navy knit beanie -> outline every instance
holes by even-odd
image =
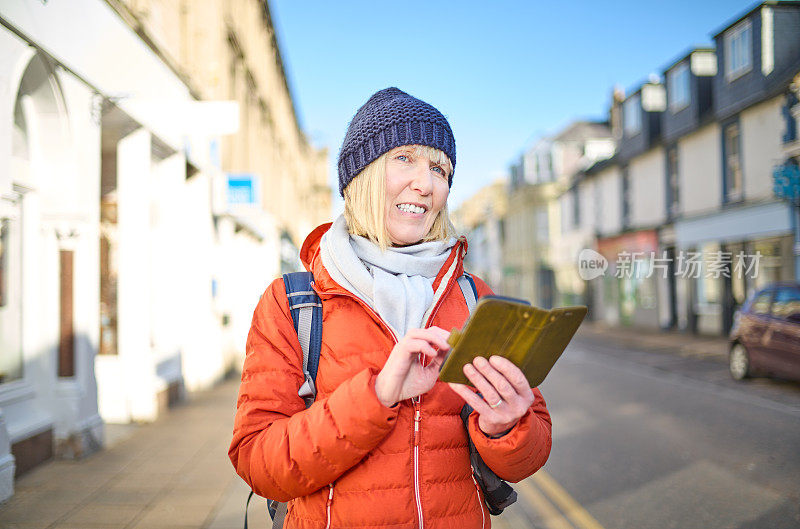
[[[449,176],[449,185],[451,185],[456,162],[456,145],[451,128],[446,118],[434,107],[396,88],[392,87],[378,91],[358,110],[349,125],[338,158],[339,191],[342,196],[345,188],[367,165],[395,147],[406,145],[423,145],[433,147],[445,153],[450,160],[453,169]]]

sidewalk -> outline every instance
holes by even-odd
[[[674,331],[646,330],[647,329],[611,327],[597,322],[585,322],[580,327],[577,336],[591,340],[600,340],[614,343],[627,347],[667,353],[672,353],[687,357],[691,356],[727,362],[728,356],[728,339],[724,337],[718,337],[696,336],[691,334]]]
[[[249,489],[235,473],[227,455],[232,429],[239,379],[233,378],[206,392],[194,395],[186,402],[177,406],[156,423],[127,428],[111,427],[110,433],[122,433],[126,438],[115,440],[112,434],[108,448],[79,461],[51,461],[23,476],[15,483],[15,495],[0,508],[0,527],[11,529],[162,529],[240,529],[243,525],[244,507]],[[255,496],[250,506],[249,527],[263,528],[271,526],[263,500]]]

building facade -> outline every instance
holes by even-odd
[[[785,160],[784,145],[791,142],[788,136],[792,78],[800,71],[800,5],[796,2],[764,2],[715,34],[717,69],[713,81],[711,118],[677,139],[677,173],[685,188],[680,193],[687,203],[674,225],[676,249],[685,254],[700,253],[706,266],[713,269],[699,278],[683,278],[678,302],[680,326],[699,333],[727,334],[731,327],[734,313],[750,292],[770,282],[796,279],[793,249],[793,206],[774,197],[772,176],[775,167]],[[707,193],[694,193],[690,185],[700,176],[705,182]],[[713,256],[725,260],[725,273],[715,274]],[[683,149],[687,159],[685,164],[681,159]]]
[[[468,241],[468,250],[464,260],[466,270],[479,276],[497,293],[503,290],[504,271],[503,248],[505,241],[505,219],[508,207],[508,196],[505,182],[498,181],[483,188],[472,197],[461,204],[453,214],[453,221],[459,233],[465,235]]]
[[[702,334],[725,335],[731,327],[734,312],[754,289],[774,281],[796,279],[792,221],[797,208],[773,195],[774,168],[795,164],[796,121],[791,81],[800,69],[799,3],[795,2],[764,2],[715,34],[716,47],[693,49],[663,71],[665,83],[649,82],[627,97],[614,99],[611,114],[621,116],[617,123],[618,150],[614,158],[589,169],[577,186],[596,189],[597,202],[612,209],[598,216],[588,206],[586,218],[596,218],[597,250],[610,262],[606,277],[586,282],[601,318],[611,325],[626,324],[652,328],[675,328]]]
[[[800,279],[800,199],[786,200],[792,183],[800,179],[798,137],[800,110],[800,1],[766,1],[743,14],[713,35],[715,46],[692,49],[628,94],[614,89],[609,114],[611,149],[588,164],[566,168],[558,138],[544,139],[530,148],[512,168],[505,243],[508,292],[520,292],[538,305],[582,303],[590,306],[589,317],[613,325],[627,325],[653,329],[678,329],[699,334],[724,335],[730,330],[735,311],[752,291],[770,282]],[[585,279],[581,274],[580,251],[593,250],[604,258],[608,267],[601,276]],[[547,236],[538,236],[545,223]]]
[[[266,285],[285,268],[294,266],[298,233],[330,216],[324,151],[309,144],[299,127],[266,2],[135,2],[83,0],[67,3],[14,0],[0,4],[0,167],[0,391],[0,501],[13,493],[13,478],[52,456],[79,457],[104,445],[104,422],[151,421],[186,392],[211,386],[240,362],[253,308]]]
[[[565,235],[572,218],[565,218],[572,209],[572,188],[577,172],[595,161],[613,155],[614,143],[607,124],[603,122],[575,121],[551,137],[540,139],[531,146],[511,169],[508,212],[505,224],[507,231],[504,248],[505,277],[504,291],[515,293],[539,306],[550,307],[572,302],[583,294],[583,286],[577,275],[577,256],[584,241],[580,236]]]

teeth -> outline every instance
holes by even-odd
[[[402,211],[407,212],[420,214],[425,212],[425,209],[411,204],[400,204],[396,207]]]

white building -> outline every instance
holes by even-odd
[[[468,251],[465,257],[465,267],[468,272],[478,275],[497,293],[503,290],[504,271],[503,250],[506,229],[504,219],[508,205],[507,184],[504,180],[498,180],[479,191],[460,205],[453,215],[454,223],[458,231],[468,238]]]
[[[280,233],[272,217],[260,209],[261,197],[254,193],[251,201],[231,200],[230,180],[220,169],[220,137],[238,130],[238,105],[197,101],[183,80],[102,0],[51,2],[11,0],[0,3],[0,264],[0,501],[13,494],[13,478],[54,455],[77,457],[103,446],[103,422],[152,421],[166,405],[187,390],[206,388],[223,377],[241,358],[253,308],[268,282],[280,272]]]
[[[100,130],[93,113],[96,102],[94,91],[15,34],[4,29],[0,31],[0,84],[3,103],[0,112],[0,247],[0,359],[0,500],[12,495],[14,472],[23,472],[53,454],[54,447],[78,454],[102,443],[102,420],[98,414],[94,360],[99,330],[99,208]],[[5,19],[10,6],[5,3],[0,10]],[[15,461],[12,452],[26,456]]]
[[[594,218],[591,184],[587,184],[582,192],[578,189],[583,170],[600,160],[609,158],[615,153],[615,143],[608,124],[604,122],[576,121],[560,132],[554,139],[554,156],[556,160],[557,198],[550,203],[550,217],[558,220],[550,223],[550,234],[551,246],[550,265],[554,271],[558,305],[582,304],[586,301],[584,285],[578,274],[578,257],[582,249],[594,247],[595,234],[591,229],[588,220]]]
[[[505,223],[507,234],[505,239],[504,262],[506,267],[505,290],[532,301],[536,306],[547,307],[578,302],[583,292],[583,284],[577,273],[577,256],[585,242],[582,234],[572,235],[572,189],[576,174],[596,161],[611,156],[614,152],[614,142],[606,122],[574,121],[552,137],[539,139],[525,151],[518,164],[512,167],[507,218]]]

